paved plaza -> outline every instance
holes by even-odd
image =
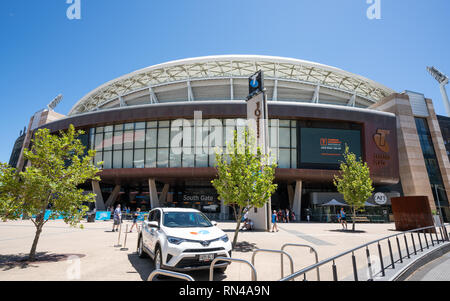
[[[416,271],[409,277],[408,276],[407,281],[450,281],[450,251],[443,256],[421,267]]]
[[[127,234],[126,250],[118,246],[118,232],[111,232],[112,222],[98,221],[94,223],[83,222],[84,229],[72,228],[60,221],[50,221],[46,224],[38,245],[38,252],[43,253],[50,259],[46,262],[29,263],[13,261],[19,255],[25,256],[29,251],[34,236],[35,228],[31,221],[16,221],[12,222],[0,222],[0,281],[9,280],[116,280],[137,281],[146,280],[153,269],[152,259],[141,259],[136,255],[137,232]],[[280,250],[284,243],[308,244],[318,251],[319,261],[367,242],[396,233],[394,224],[357,224],[357,233],[342,232],[340,224],[291,223],[289,224],[279,224],[279,232],[241,232],[239,236],[239,248],[233,252],[233,257],[251,261],[254,249],[271,249]],[[281,279],[280,254],[258,253],[255,258],[255,265],[258,275],[258,280],[277,280]],[[224,274],[215,274],[215,280],[251,280],[250,268],[240,263],[232,263]],[[306,249],[287,247],[287,251],[293,258],[295,271],[314,263],[314,256]],[[350,276],[352,271],[349,257],[336,262],[339,278],[343,279]],[[235,222],[217,224],[233,239]],[[198,271],[189,273],[197,280],[208,280],[210,271]],[[331,266],[324,266],[321,270],[321,280],[331,280]],[[357,253],[358,266],[366,266],[365,252]],[[124,244],[125,225],[130,222],[123,222],[120,244]],[[286,257],[284,263],[284,276],[291,271]],[[308,273],[308,279],[316,280],[315,273]],[[77,261],[79,274],[74,273],[74,265]],[[77,257],[66,257],[71,255]]]

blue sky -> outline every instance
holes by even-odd
[[[2,106],[0,141],[4,142],[0,150],[0,161],[8,162],[15,139],[34,113],[43,108],[57,95],[62,93],[65,97],[55,111],[65,114],[83,96],[103,83],[135,70],[171,60],[198,56],[224,54],[257,54],[289,57],[313,61],[337,67],[366,77],[381,83],[399,92],[410,90],[420,92],[433,99],[438,114],[446,115],[437,83],[426,71],[426,65],[433,65],[450,75],[450,60],[447,53],[450,46],[450,0],[381,0],[381,20],[369,20],[365,14],[370,5],[364,0],[279,0],[275,1],[261,0],[187,0],[183,1],[129,0],[81,0],[81,20],[69,20],[66,16],[67,0],[1,0],[0,5],[0,98]]]

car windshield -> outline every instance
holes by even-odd
[[[164,226],[168,227],[179,228],[202,227],[212,227],[211,223],[206,216],[198,212],[164,212],[164,218],[163,222]]]

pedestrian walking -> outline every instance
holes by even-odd
[[[340,216],[341,224],[344,230],[344,223],[345,225],[345,229],[349,229],[347,227],[346,214],[343,208],[341,208],[340,212]]]
[[[120,224],[121,224],[122,213],[121,210],[121,206],[119,203],[114,211],[113,226],[112,232],[113,231],[119,231],[118,229]]]
[[[275,228],[277,233],[279,231],[277,225],[277,214],[276,210],[273,210],[272,219],[272,231],[270,232],[275,232]]]
[[[137,220],[139,216],[140,212],[140,208],[136,208],[138,209],[134,212],[133,217],[133,223],[130,230],[130,233],[132,233],[132,229],[136,226],[136,230],[138,228],[137,224]]]

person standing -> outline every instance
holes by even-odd
[[[279,231],[277,225],[277,214],[276,210],[273,210],[272,219],[272,231],[270,232],[275,232],[275,228],[277,233]]]
[[[244,220],[244,222],[248,220],[248,209],[245,209]]]
[[[114,211],[114,216],[113,221],[114,219],[112,232],[116,231],[120,231],[118,229],[120,224],[121,224],[122,213],[121,210],[121,206],[119,203]]]
[[[288,213],[290,213],[289,209],[286,208],[285,210],[286,214],[286,222],[289,223],[290,221],[290,214]]]
[[[139,216],[140,212],[140,208],[136,208],[138,209],[134,212],[133,217],[133,223],[130,230],[130,233],[132,233],[132,229],[133,229],[135,225],[137,230],[138,226],[137,225],[137,220]]]
[[[347,229],[346,213],[345,212],[343,208],[341,208],[340,212],[340,216],[341,224],[344,230],[344,223],[345,225],[345,229]]]
[[[294,222],[296,219],[295,214],[293,210],[291,210],[290,215],[290,220]]]

